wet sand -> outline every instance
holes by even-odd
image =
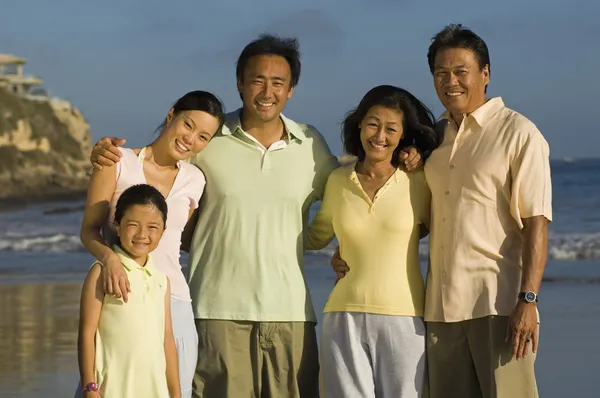
[[[72,282],[24,282],[14,281],[10,284],[0,284],[0,397],[12,398],[21,397],[25,398],[36,397],[72,397],[78,378],[76,351],[78,308],[81,282],[77,280]]]
[[[0,397],[7,398],[72,397],[78,378],[76,351],[78,305],[82,275],[74,275],[67,281],[22,279],[16,278],[0,282]],[[542,290],[540,308],[542,323],[540,347],[536,365],[540,396],[545,398],[588,397],[598,397],[600,365],[600,286],[596,284],[570,283],[545,283]],[[314,267],[309,267],[307,273],[315,306],[318,311],[322,309],[333,282],[332,275]]]

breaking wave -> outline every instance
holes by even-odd
[[[549,237],[549,243],[548,258],[554,260],[589,260],[600,259],[600,233],[589,233],[587,234],[556,234]],[[336,244],[331,244],[324,249],[317,252],[312,252],[312,254],[329,258],[333,255]],[[425,240],[420,243],[419,253],[421,260],[427,260],[428,252],[428,244]]]
[[[81,252],[85,250],[78,236],[66,233],[44,234],[18,234],[10,233],[0,237],[0,251],[31,252],[49,252],[53,253],[66,252]],[[548,258],[556,260],[581,260],[600,259],[600,233],[591,233],[587,234],[570,234],[554,235],[550,237]],[[326,248],[316,252],[311,252],[311,255],[329,257],[333,255],[336,245],[335,241]],[[421,242],[420,249],[420,259],[427,259],[427,242]]]
[[[81,242],[79,236],[62,233],[57,234],[37,235],[10,234],[0,238],[0,251],[35,252],[49,252],[53,253],[68,252],[77,252],[86,251]]]

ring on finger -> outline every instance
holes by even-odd
[[[531,338],[526,338],[525,342],[527,343],[531,342]]]

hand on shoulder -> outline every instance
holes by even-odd
[[[125,144],[126,140],[116,137],[103,137],[93,147],[90,157],[90,161],[95,169],[101,170],[105,166],[109,167],[120,161],[122,155],[117,146],[121,146]]]

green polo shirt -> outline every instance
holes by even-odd
[[[243,133],[239,119],[240,109],[227,115],[224,128],[201,153],[190,160],[205,173],[207,183],[200,205],[199,217],[192,243],[189,260],[190,271],[189,280],[195,318],[210,319],[257,321],[317,321],[304,276],[303,245],[304,229],[307,225],[310,205],[322,198],[328,175],[339,165],[321,134],[313,126],[299,124],[281,115],[287,134],[286,139],[265,151]]]

